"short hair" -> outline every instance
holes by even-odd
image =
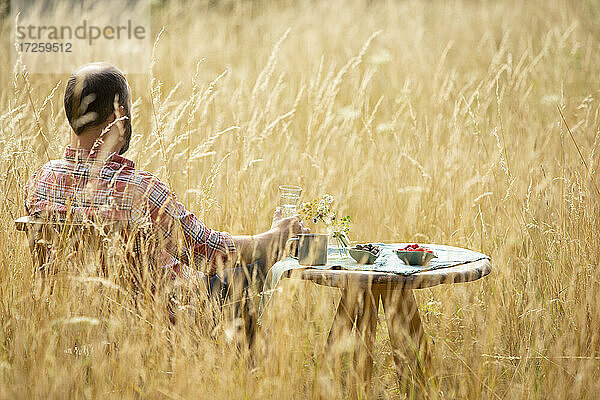
[[[69,123],[77,136],[89,128],[99,126],[104,123],[115,109],[115,102],[126,109],[124,115],[129,115],[129,87],[123,73],[112,64],[104,62],[85,64],[70,76],[65,89],[64,102],[65,113]]]

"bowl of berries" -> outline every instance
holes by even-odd
[[[382,252],[379,246],[374,244],[358,244],[348,249],[350,256],[360,264],[373,264]]]
[[[432,259],[437,257],[433,251],[434,250],[429,249],[418,244],[410,244],[400,249],[394,250],[394,252],[398,258],[408,265],[425,265]]]

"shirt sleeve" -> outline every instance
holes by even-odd
[[[225,264],[235,258],[236,250],[232,236],[226,232],[220,232],[206,227],[193,213],[189,212],[164,183],[152,175],[143,177],[141,188],[144,193],[149,215],[153,224],[159,233],[166,251],[182,262],[191,266],[195,266],[201,271],[215,271],[219,265]]]

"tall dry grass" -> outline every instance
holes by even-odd
[[[417,388],[410,394],[430,398],[596,398],[600,392],[599,209],[597,184],[599,141],[600,8],[596,1],[408,2],[338,1],[233,3],[217,5],[169,2],[153,9],[154,36],[165,27],[157,44],[151,75],[129,75],[135,101],[134,139],[129,155],[140,166],[168,180],[181,199],[209,225],[233,232],[259,232],[266,229],[277,200],[276,185],[286,183],[303,185],[305,196],[333,193],[343,212],[353,216],[352,240],[437,242],[477,249],[492,256],[493,274],[475,283],[419,290],[417,298],[432,351],[432,368],[426,390]],[[15,74],[9,60],[0,60],[0,242],[0,396],[4,398],[123,397],[160,398],[262,398],[345,397],[353,394],[323,363],[325,339],[339,294],[332,289],[284,281],[264,320],[254,365],[235,352],[223,334],[214,339],[200,326],[186,320],[172,328],[160,315],[145,317],[110,301],[113,289],[95,281],[72,279],[61,292],[48,298],[36,295],[28,247],[11,222],[23,213],[23,185],[35,167],[61,154],[69,132],[61,107],[65,76]],[[369,398],[399,398],[385,325],[378,326],[374,372]],[[573,133],[569,135],[557,109],[561,109]],[[10,44],[2,41],[4,55]],[[5,20],[2,37],[9,31]]]

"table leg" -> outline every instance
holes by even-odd
[[[356,325],[361,343],[355,349],[354,358],[354,362],[357,374],[359,378],[359,384],[365,392],[368,388],[372,374],[373,364],[374,344],[375,340],[379,306],[381,293],[378,289],[363,291],[361,305],[357,317]]]
[[[343,365],[343,356],[347,354],[350,343],[349,341],[359,308],[358,294],[356,290],[342,289],[341,296],[333,322],[327,340],[327,349],[326,353],[328,360],[333,369],[334,381],[343,386],[348,385],[348,380],[346,376],[342,375]]]
[[[411,289],[403,291],[392,291],[382,294],[382,298],[396,369],[401,386],[408,380],[412,381],[415,379],[422,384],[424,383],[424,373],[429,360],[426,341],[417,305]]]
[[[344,380],[340,375],[341,371],[341,356],[349,346],[347,339],[351,334],[355,320],[359,343],[354,345],[354,358],[350,381],[355,381],[358,391],[366,392],[371,379],[373,364],[373,353],[377,322],[377,316],[381,294],[380,290],[372,290],[342,289],[342,294],[327,341],[329,357],[334,356],[334,374]]]
[[[342,293],[340,301],[338,304],[337,310],[328,336],[327,343],[328,348],[332,349],[339,344],[339,339],[351,333],[358,310],[358,302],[355,300],[356,296],[347,289],[342,289]]]

